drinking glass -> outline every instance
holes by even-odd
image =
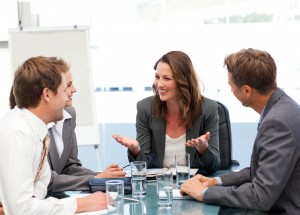
[[[109,180],[105,182],[106,187],[107,205],[108,212],[109,214],[118,215],[122,215],[124,210],[124,181],[120,180]]]
[[[146,162],[144,161],[135,161],[131,163],[131,171],[132,189],[132,194],[134,197],[137,196],[142,196],[146,195],[147,183],[146,173],[147,171]]]
[[[156,175],[157,189],[158,201],[158,205],[161,207],[170,207],[172,206],[173,196],[172,189],[173,191],[173,175],[171,170],[165,168],[160,171],[158,171]]]
[[[182,153],[184,154],[176,154],[175,156],[176,174],[176,181],[177,187],[179,190],[181,186],[184,182],[190,178],[190,154],[186,153]]]

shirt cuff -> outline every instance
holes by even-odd
[[[204,188],[206,189],[202,190],[201,194],[202,196],[202,200],[204,197],[204,195],[208,188]]]
[[[218,187],[219,186],[223,185],[222,184],[222,181],[220,177],[213,177],[216,179]]]

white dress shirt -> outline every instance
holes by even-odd
[[[51,197],[46,199],[47,188],[51,175],[49,164],[45,162],[41,171],[41,175],[35,184],[34,179],[37,172],[41,156],[43,145],[42,141],[45,137],[48,131],[47,127],[43,121],[26,109],[23,109],[18,111],[12,110],[5,115],[0,121],[0,200],[3,204],[6,215],[19,215],[28,214],[32,215],[49,214],[61,214],[63,215],[74,214],[77,208],[77,203],[75,198],[68,198],[60,200]]]
[[[64,149],[64,145],[62,137],[63,133],[63,129],[64,121],[67,119],[73,118],[72,117],[67,111],[63,110],[63,112],[64,118],[62,120],[55,122],[57,123],[52,122],[48,124],[47,125],[48,129],[50,129],[51,127],[53,134],[54,138],[59,157],[61,157],[61,153],[62,154]]]

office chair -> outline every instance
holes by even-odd
[[[221,162],[220,170],[232,170],[237,169],[239,165],[240,165],[238,161],[234,160],[232,160],[232,141],[231,128],[229,112],[227,108],[223,103],[217,102],[218,104],[219,124],[219,147]]]

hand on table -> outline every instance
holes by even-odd
[[[84,197],[78,198],[77,199],[77,211],[75,212],[85,212],[94,211],[103,210],[107,208],[107,201],[106,194],[102,192],[96,192],[92,194]]]
[[[217,182],[215,178],[211,178],[203,176],[203,175],[198,174],[193,177],[189,179],[185,182],[182,185],[180,191],[182,195],[189,195],[196,199],[196,200],[201,201],[203,200],[202,191],[206,189],[211,186],[217,185]]]
[[[97,178],[118,178],[125,177],[126,173],[126,172],[123,171],[123,168],[121,168],[117,165],[119,164],[112,164],[109,166],[103,171],[94,177]]]

